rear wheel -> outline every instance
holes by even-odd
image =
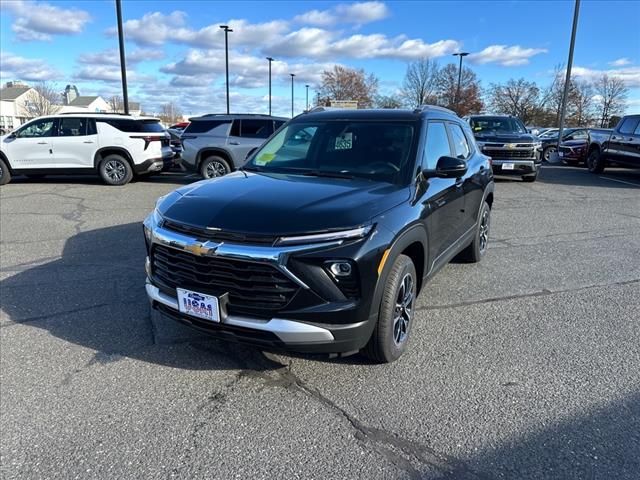
[[[481,261],[487,251],[491,220],[491,210],[489,204],[484,201],[480,211],[478,224],[473,241],[466,249],[462,251],[461,255],[464,260],[474,263]]]
[[[4,185],[10,182],[11,178],[11,175],[9,170],[5,162],[1,159],[0,160],[0,185]]]
[[[130,182],[133,177],[133,172],[130,165],[126,159],[119,155],[113,154],[106,157],[100,162],[99,169],[100,176],[106,184],[115,186],[124,185]]]
[[[550,160],[551,155],[557,151],[557,147],[553,145],[547,147],[543,150],[542,157],[545,161],[549,162]]]
[[[230,173],[231,169],[228,162],[224,159],[220,157],[216,156],[210,156],[203,160],[200,167],[200,173],[203,178],[207,179],[219,177],[223,176]]]
[[[592,173],[603,173],[605,165],[604,159],[598,149],[593,149],[588,155],[587,160],[587,164],[588,170]]]
[[[396,259],[388,276],[383,294],[377,323],[370,339],[363,352],[366,356],[378,363],[387,363],[397,360],[406,349],[413,321],[417,291],[417,278],[415,266],[409,257],[401,254]]]

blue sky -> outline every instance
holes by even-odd
[[[521,76],[545,86],[555,65],[566,62],[573,10],[573,1],[457,1],[373,1],[369,2],[265,1],[148,1],[122,0],[131,99],[141,101],[144,109],[152,113],[163,103],[174,99],[188,115],[224,110],[224,40],[218,25],[227,23],[235,29],[230,35],[231,110],[267,112],[267,56],[273,56],[273,114],[290,114],[290,73],[296,73],[296,111],[305,108],[304,84],[310,84],[312,96],[322,71],[336,64],[365,69],[380,78],[382,93],[391,94],[400,87],[408,61],[430,56],[442,65],[455,60],[450,54],[461,49],[473,53],[464,60],[476,72],[483,86]],[[106,97],[120,93],[114,1],[28,1],[1,0],[0,79],[49,80],[62,89],[69,82],[77,85],[82,95],[100,94]],[[630,89],[628,111],[640,111],[640,1],[582,1],[574,62],[574,74],[586,80],[604,72],[623,78]]]

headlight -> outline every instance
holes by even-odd
[[[323,242],[337,240],[344,240],[362,238],[366,236],[372,229],[374,225],[369,225],[367,226],[359,227],[354,229],[316,234],[296,236],[280,237],[277,242],[277,245],[295,245],[302,244]]]

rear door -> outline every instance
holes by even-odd
[[[236,167],[242,166],[245,162],[249,152],[262,145],[266,139],[270,137],[274,130],[273,120],[269,119],[250,119],[234,120],[227,143],[229,151]]]
[[[58,167],[77,168],[92,168],[94,165],[94,159],[95,153],[98,147],[98,137],[94,121],[85,117],[64,117],[59,120],[58,135],[53,138],[53,148],[55,156],[55,162]]]
[[[54,168],[56,167],[53,149],[52,140],[56,134],[57,124],[57,119],[51,118],[43,118],[32,122],[17,130],[14,138],[6,138],[3,147],[6,150],[11,166],[16,169],[37,169]]]
[[[442,255],[457,237],[459,224],[462,220],[462,211],[464,206],[461,188],[456,183],[456,179],[431,177],[426,182],[426,191],[422,197],[422,213],[429,235],[430,258],[435,260]],[[452,151],[445,121],[434,120],[428,122],[427,126],[425,147],[423,152],[422,167],[431,170],[435,170],[438,159],[443,156],[452,156]]]

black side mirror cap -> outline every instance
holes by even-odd
[[[435,177],[442,178],[458,178],[463,176],[468,170],[467,162],[465,160],[454,157],[446,156],[441,156],[437,163],[435,170],[426,169],[422,171],[423,178],[431,178]]]

